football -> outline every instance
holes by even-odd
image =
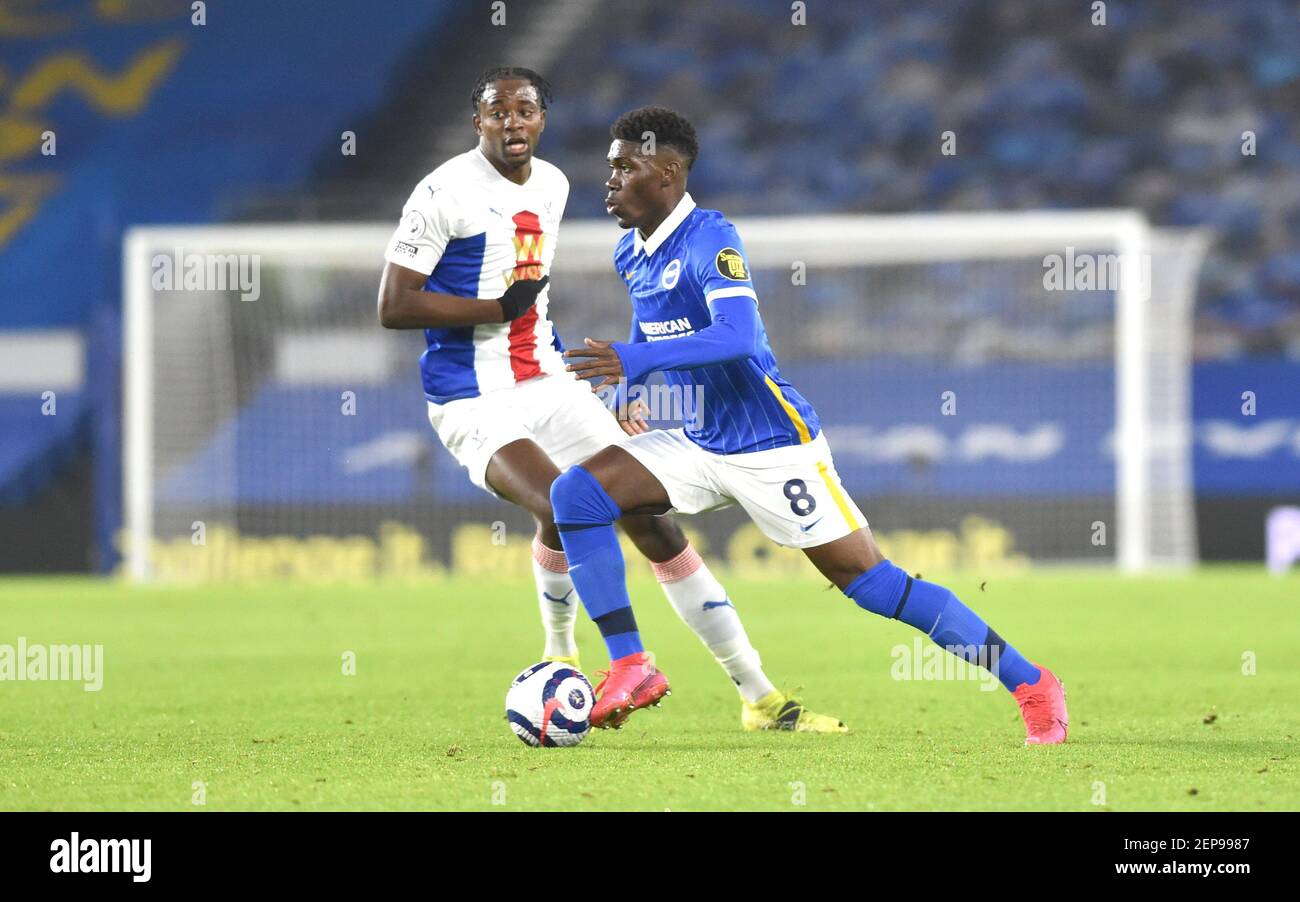
[[[568,665],[555,662],[542,662],[525,669],[513,680],[506,696],[506,716],[512,730],[525,744],[536,747],[567,747],[577,745],[588,734],[590,714],[595,700],[595,692],[585,675]]]

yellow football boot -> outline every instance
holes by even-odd
[[[756,703],[744,702],[742,706],[742,726],[745,731],[776,730],[822,733],[848,733],[848,727],[837,718],[816,713],[807,709],[798,701],[775,689]]]

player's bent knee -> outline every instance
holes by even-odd
[[[552,524],[554,520],[553,508],[550,498],[550,486],[542,490],[531,491],[526,494],[520,493],[506,499],[526,510],[533,517],[539,528]]]
[[[621,516],[621,511],[597,480],[581,466],[573,466],[556,478],[551,487],[550,498],[554,521],[558,527],[611,524]]]
[[[635,540],[641,539],[672,544],[685,543],[685,536],[680,527],[674,520],[667,516],[647,514],[628,514],[621,519],[620,523],[626,533]]]
[[[548,548],[559,549],[561,541],[559,531],[553,520],[546,520],[536,519],[536,527],[535,538]]]
[[[908,574],[888,560],[884,560],[861,574],[843,589],[843,593],[864,609],[887,618],[895,618],[906,599],[909,582]]]
[[[537,523],[539,528],[554,528],[554,510],[548,490],[547,494],[535,500],[526,507]]]
[[[638,514],[625,516],[618,522],[639,552],[653,562],[664,562],[679,555],[689,544],[687,538],[677,523],[668,517]]]

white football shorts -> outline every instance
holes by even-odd
[[[796,548],[816,547],[838,539],[868,525],[864,517],[840,482],[824,432],[809,443],[741,454],[720,455],[705,450],[686,437],[683,428],[626,436],[618,444],[644,465],[662,483],[676,512],[693,514],[739,504],[764,534],[779,545]]]
[[[428,417],[441,442],[467,471],[473,484],[495,495],[486,482],[486,472],[492,456],[506,445],[523,438],[535,441],[561,471],[594,455],[598,451],[627,437],[615,417],[586,384],[565,373],[541,376],[473,398],[458,399],[440,405],[428,402]]]

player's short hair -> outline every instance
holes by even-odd
[[[551,86],[545,78],[533,70],[523,67],[496,67],[487,70],[480,76],[473,89],[471,97],[472,108],[476,112],[486,90],[498,80],[509,80],[520,79],[528,81],[537,91],[541,109],[546,110],[553,97]]]
[[[623,113],[611,126],[611,137],[640,144],[647,132],[653,134],[656,145],[670,146],[683,155],[688,171],[698,156],[699,144],[695,130],[687,119],[673,110],[658,106],[646,106]]]

